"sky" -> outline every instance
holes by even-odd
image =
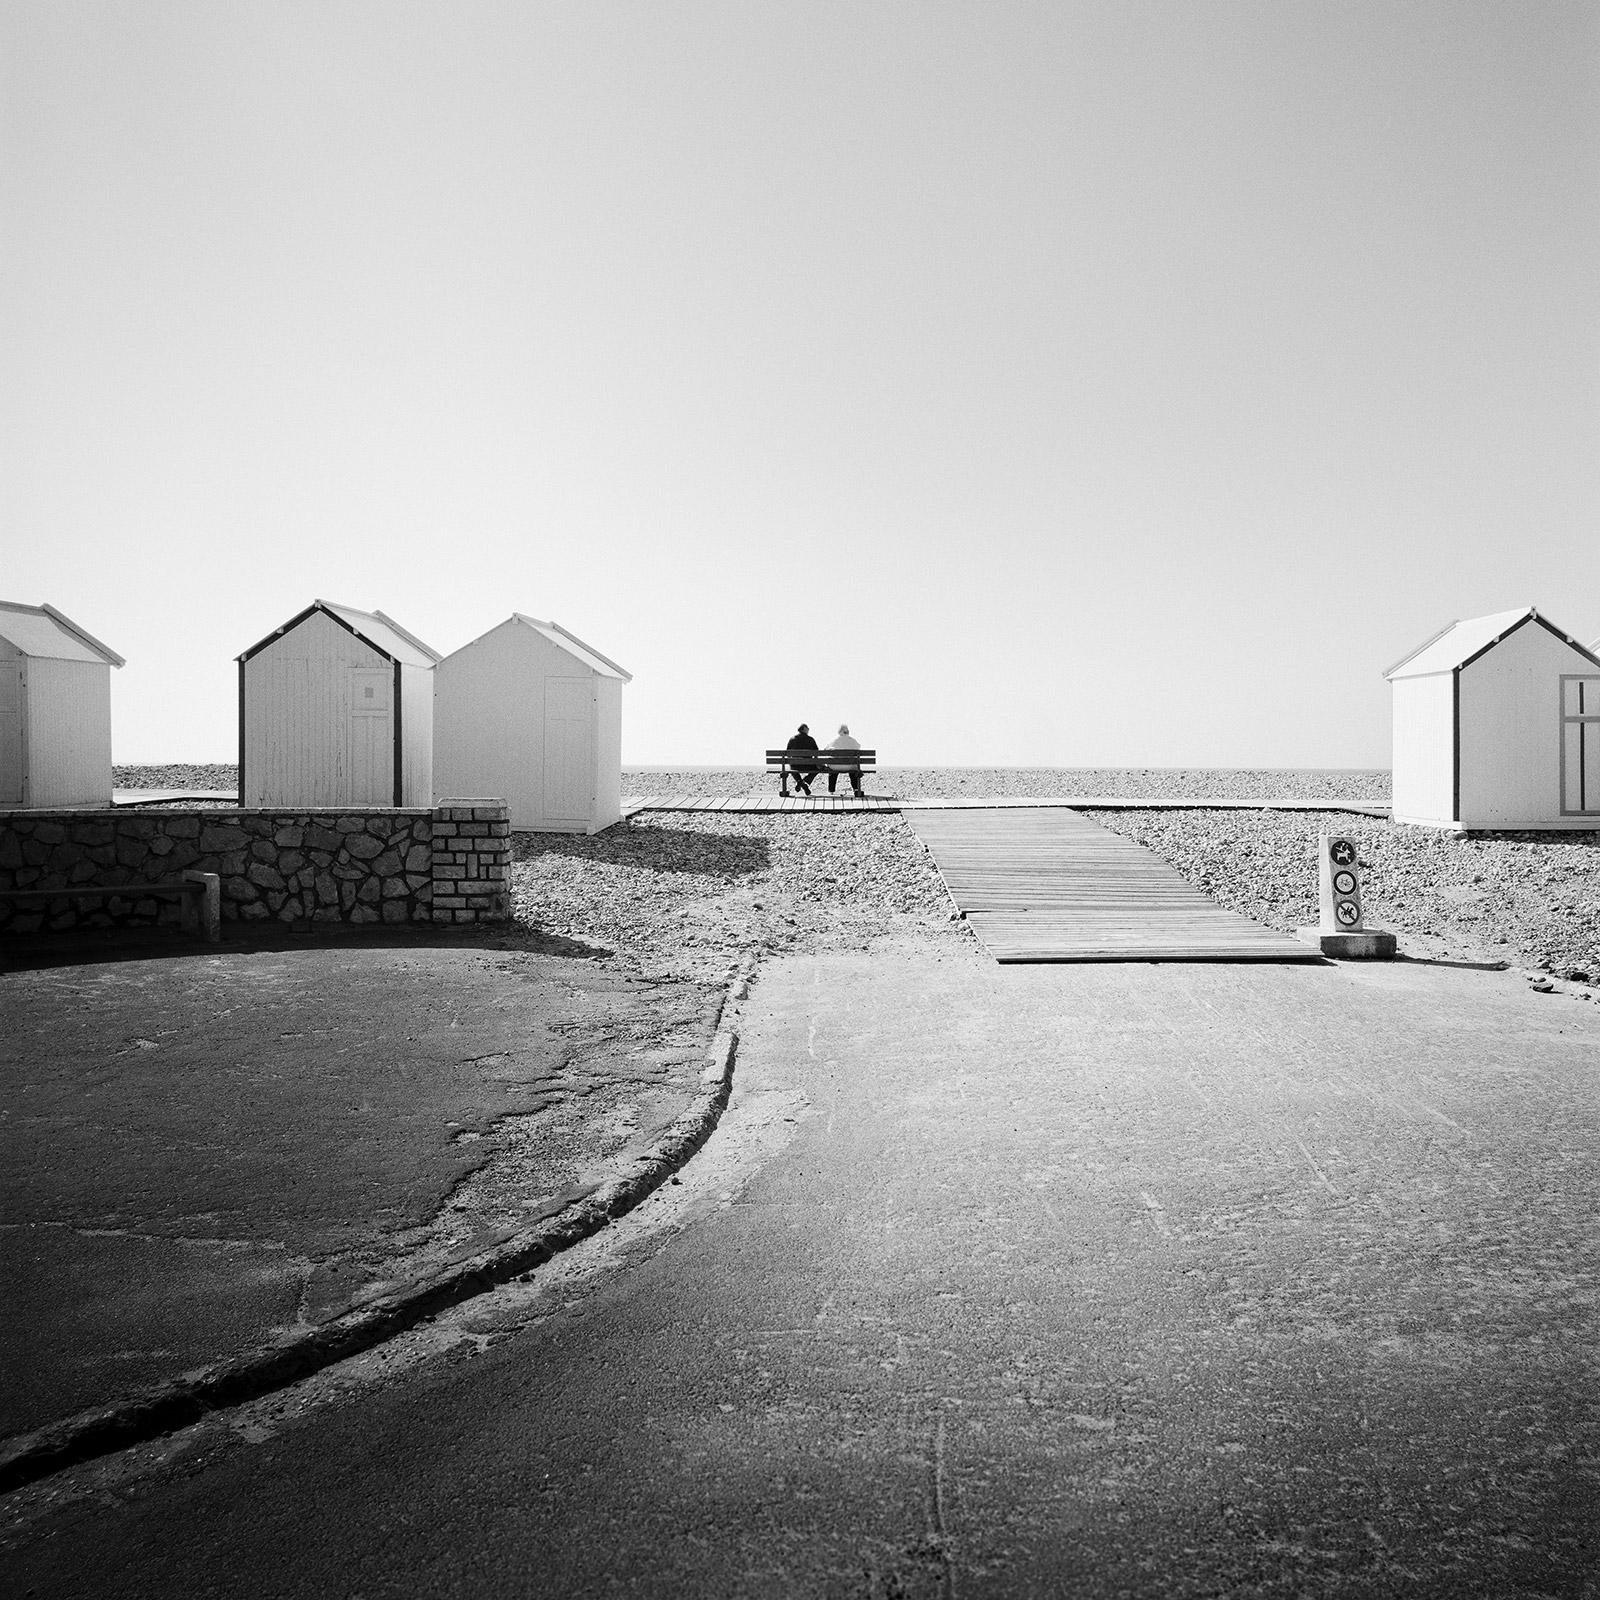
[[[802,720],[829,733],[842,720],[888,765],[1387,766],[1389,664],[1449,621],[1531,603],[1584,642],[1600,636],[1600,12],[1590,1],[1026,0],[515,0],[3,0],[0,25],[0,598],[55,605],[129,659],[112,684],[117,761],[229,761],[236,750],[236,656],[318,597],[385,612],[446,654],[518,611],[556,620],[626,667],[625,762],[753,765]]]

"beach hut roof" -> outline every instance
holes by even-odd
[[[121,668],[125,660],[49,604],[38,606],[0,601],[0,637],[28,657],[104,663]]]
[[[1449,672],[1469,664],[1517,629],[1531,622],[1543,627],[1600,667],[1600,656],[1540,615],[1532,605],[1476,618],[1454,621],[1386,669],[1383,676],[1390,680]]]
[[[240,655],[238,659],[244,662],[315,612],[320,610],[392,661],[411,666],[433,667],[442,656],[381,611],[366,612],[350,606],[318,599],[309,606]]]
[[[618,679],[624,683],[631,682],[632,674],[554,621],[545,621],[514,612],[508,621],[526,626],[600,675]]]

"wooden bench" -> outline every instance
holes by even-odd
[[[146,883],[142,882],[108,885],[75,885],[42,889],[0,890],[0,902],[14,906],[43,905],[62,899],[114,899],[175,898],[181,901],[182,928],[186,931],[203,933],[206,942],[218,942],[220,938],[220,879],[218,874],[191,870],[184,872],[180,880]]]
[[[846,773],[854,769],[863,775],[876,764],[876,751],[871,749],[830,751],[824,750],[812,751],[783,749],[766,751],[766,764],[769,770],[778,770],[781,780],[781,794],[789,795],[789,777],[797,772],[819,777],[829,772]]]

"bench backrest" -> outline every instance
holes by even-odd
[[[872,749],[827,751],[788,750],[767,750],[766,763],[770,766],[786,765],[796,760],[811,764],[857,763],[863,765],[875,765],[876,751]]]

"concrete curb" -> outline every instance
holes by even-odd
[[[375,1346],[431,1316],[517,1278],[601,1230],[610,1221],[634,1208],[689,1160],[714,1130],[730,1097],[738,1036],[724,1021],[730,1003],[746,996],[758,963],[748,956],[724,991],[698,1097],[626,1175],[581,1193],[555,1214],[488,1249],[357,1306],[315,1328],[298,1330],[267,1346],[222,1361],[102,1407],[92,1408],[0,1444],[0,1493],[5,1493],[71,1466],[187,1427],[209,1412],[254,1399]]]

